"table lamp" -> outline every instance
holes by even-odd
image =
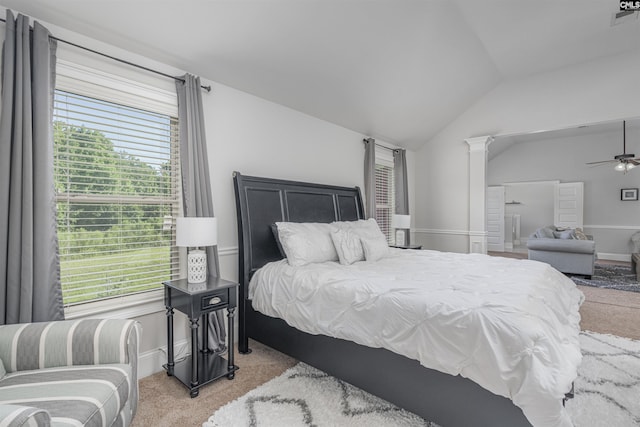
[[[396,229],[396,235],[395,244],[400,246],[409,245],[409,237],[406,231],[410,228],[411,216],[407,215],[393,214],[392,219],[391,226]]]
[[[205,250],[198,248],[208,246],[212,246],[217,244],[217,219],[213,217],[178,217],[176,220],[176,246],[182,247],[195,248],[188,251],[188,283],[201,283],[207,281],[207,258]]]

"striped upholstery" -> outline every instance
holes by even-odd
[[[134,321],[114,319],[84,319],[79,320],[10,325],[0,325],[0,356],[7,373],[0,381],[0,405],[9,404],[44,409],[51,417],[51,425],[126,426],[130,424],[137,408],[138,393],[137,380],[137,331]],[[0,412],[0,426],[5,421]]]
[[[49,414],[44,410],[26,406],[4,404],[0,404],[0,419],[3,427],[28,427],[47,426],[51,425],[51,419]]]
[[[36,407],[47,411],[51,417],[52,424],[68,425],[109,426],[114,424],[127,401],[131,387],[131,370],[128,364],[106,364],[51,368],[28,371],[20,371],[9,374],[0,382],[0,401],[6,404]]]

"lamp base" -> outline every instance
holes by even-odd
[[[197,249],[195,250],[191,250],[188,254],[188,283],[201,283],[206,281],[207,277],[207,260],[206,251]]]

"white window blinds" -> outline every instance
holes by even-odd
[[[57,203],[57,217],[63,298],[66,306],[160,288],[162,281],[178,277],[178,253],[175,243],[173,221],[179,211],[177,119],[167,114],[152,112],[61,90],[55,90],[54,127],[55,184]]]
[[[389,150],[376,148],[376,172],[375,176],[376,186],[376,214],[375,218],[381,230],[387,238],[388,243],[393,244],[393,230],[391,226],[391,222],[394,211],[394,190],[393,167],[393,157]]]

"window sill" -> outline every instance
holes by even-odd
[[[65,318],[69,320],[74,319],[98,317],[103,318],[132,318],[150,314],[160,312],[165,310],[164,301],[164,293],[162,289],[156,290],[139,294],[120,297],[107,300],[82,304],[65,308]]]

